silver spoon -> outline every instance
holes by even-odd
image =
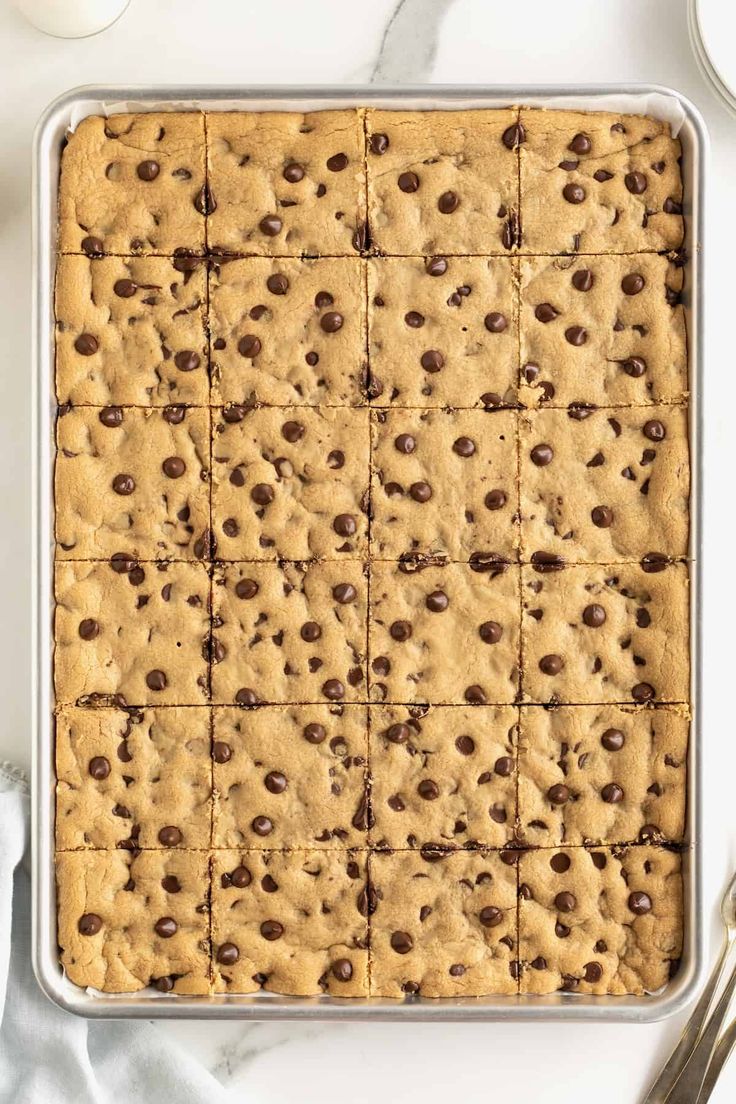
[[[692,1104],[696,1100],[720,1027],[727,1012],[731,994],[736,986],[736,970],[732,975],[727,988],[730,992],[723,1008],[723,998],[718,1002],[712,1019],[703,1031],[703,1025],[736,939],[736,876],[735,874],[721,901],[721,914],[725,928],[724,941],[716,964],[676,1047],[658,1076],[642,1104]],[[686,1085],[684,1073],[688,1073]]]

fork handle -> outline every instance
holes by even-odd
[[[675,1085],[694,1049],[713,997],[722,976],[732,945],[732,938],[725,937],[719,956],[706,985],[686,1025],[679,1042],[660,1072],[642,1104],[664,1104]]]
[[[736,1044],[736,1021],[733,1021],[726,1030],[717,1045],[697,1099],[697,1104],[706,1104],[711,1095],[723,1068]]]
[[[736,986],[736,968],[734,968],[726,984],[717,1004],[670,1095],[666,1099],[668,1104],[690,1104],[697,1099],[722,1026],[727,1014]]]

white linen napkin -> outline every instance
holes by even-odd
[[[20,771],[0,762],[0,1016],[0,1101],[16,1104],[149,1104],[170,1101],[179,1104],[224,1104],[228,1096],[218,1081],[181,1049],[168,1041],[155,1024],[144,1022],[89,1021],[62,1011],[48,1000],[36,983],[31,964],[29,817],[29,787]]]

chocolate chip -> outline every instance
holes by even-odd
[[[74,348],[80,355],[87,356],[93,355],[98,351],[99,345],[97,338],[90,334],[86,333],[82,333],[76,339],[74,343]]]
[[[519,147],[526,139],[525,129],[521,123],[517,122],[506,128],[502,135],[502,140],[507,149],[513,150]]]
[[[642,431],[645,437],[654,442],[659,442],[665,439],[666,435],[666,428],[662,422],[656,419],[653,419],[646,422]]]
[[[554,855],[550,858],[550,868],[556,873],[565,873],[570,868],[571,860],[567,854],[561,852]]]
[[[251,489],[250,496],[254,503],[260,506],[265,506],[271,503],[275,497],[273,488],[268,484],[262,483],[258,483]]]
[[[554,457],[554,453],[551,446],[543,443],[534,446],[530,452],[530,458],[535,465],[541,467],[549,465]]]
[[[155,669],[148,672],[146,676],[146,683],[149,689],[153,691],[163,691],[167,685],[167,681],[165,673],[161,670]]]
[[[584,327],[576,325],[568,328],[565,331],[565,338],[567,342],[575,347],[579,347],[585,344],[587,340],[587,332]]]
[[[548,788],[547,793],[547,797],[553,805],[563,805],[570,799],[570,791],[566,785],[559,783]]]
[[[371,152],[379,156],[384,154],[388,149],[390,144],[388,136],[384,133],[377,133],[372,135],[369,144]]]
[[[326,165],[329,171],[334,172],[339,172],[344,170],[348,164],[348,157],[342,152],[331,156],[326,160]]]
[[[574,911],[577,906],[577,902],[575,896],[568,891],[562,891],[555,896],[554,901],[555,907],[559,912],[568,913]]]
[[[229,744],[223,741],[214,741],[212,748],[212,757],[215,762],[221,765],[229,762],[232,757],[232,749]]]
[[[162,917],[155,922],[154,929],[159,937],[167,939],[172,937],[178,931],[178,926],[175,920],[171,917]]]
[[[403,433],[398,435],[393,442],[396,450],[404,454],[409,454],[413,453],[416,447],[416,442],[414,437],[410,434]]]
[[[492,333],[500,333],[507,329],[507,319],[501,312],[491,312],[485,316],[484,321],[485,328]]]
[[[357,530],[357,524],[354,516],[346,513],[337,515],[334,519],[332,525],[333,529],[339,536],[348,537],[353,536]]]
[[[94,619],[90,618],[85,618],[79,624],[78,629],[78,633],[81,639],[88,641],[95,639],[99,635],[100,627],[98,622]]]
[[[601,605],[593,603],[585,607],[583,612],[582,619],[585,625],[591,628],[599,628],[606,622],[606,614],[605,610]]]
[[[621,282],[621,288],[624,293],[629,296],[633,296],[641,292],[645,285],[645,281],[644,277],[637,273],[631,273],[624,276]]]
[[[103,922],[100,916],[94,913],[87,913],[80,916],[77,925],[79,933],[85,936],[94,936],[102,929]]]
[[[339,604],[347,604],[353,602],[357,597],[357,592],[355,587],[349,583],[341,583],[332,588],[332,596]]]
[[[455,743],[456,749],[462,754],[466,756],[472,755],[474,753],[476,745],[474,740],[469,735],[461,735],[456,738]]]
[[[129,298],[135,295],[138,286],[130,279],[119,279],[114,283],[113,288],[115,295],[122,298]]]
[[[162,828],[158,833],[158,841],[165,847],[174,847],[179,845],[182,841],[182,833],[178,827],[169,825]]]
[[[136,172],[140,180],[150,182],[156,179],[160,172],[160,167],[157,161],[151,160],[144,160],[138,164]]]
[[[260,932],[263,938],[269,941],[274,941],[280,938],[284,933],[284,927],[280,922],[272,920],[266,920],[260,924]]]
[[[262,344],[259,338],[256,335],[248,334],[239,339],[237,347],[239,353],[243,358],[253,359],[261,352]]]
[[[289,286],[289,280],[285,275],[278,273],[268,276],[266,283],[267,288],[273,295],[281,296],[287,293]]]
[[[482,687],[476,683],[466,688],[464,695],[465,701],[470,704],[481,705],[487,704],[487,697]]]
[[[258,704],[258,696],[253,689],[244,687],[238,690],[235,696],[235,703],[239,705],[249,706]]]
[[[563,189],[562,193],[564,198],[568,203],[576,205],[582,203],[586,197],[585,189],[579,184],[569,182]]]
[[[425,322],[425,318],[421,313],[414,311],[409,311],[404,316],[404,323],[411,328],[421,328]]]
[[[418,481],[410,485],[409,493],[412,499],[419,503],[426,503],[432,496],[432,488],[426,481]]]
[[[179,457],[168,457],[162,464],[162,469],[164,473],[168,478],[175,479],[180,478],[186,470],[186,463]]]
[[[84,253],[89,257],[98,257],[102,255],[104,251],[103,242],[99,238],[92,236],[87,236],[82,239],[81,246]]]
[[[535,318],[542,323],[547,323],[555,319],[559,313],[550,303],[545,302],[538,305],[535,309]]]
[[[262,218],[259,223],[259,228],[265,236],[273,237],[279,234],[283,226],[282,220],[276,215],[270,214]]]
[[[265,776],[264,783],[267,790],[273,794],[282,794],[286,789],[288,784],[286,776],[282,773],[278,771],[271,771]]]
[[[274,825],[270,818],[264,815],[257,815],[251,822],[251,827],[256,834],[262,837],[268,836],[273,831]]]
[[[88,766],[88,772],[92,778],[99,781],[103,780],[109,776],[111,768],[109,760],[103,756],[96,756],[90,759]]]
[[[409,727],[403,723],[394,723],[386,731],[385,735],[388,740],[393,743],[400,744],[406,743],[409,739],[410,735]]]
[[[651,684],[644,682],[635,685],[632,689],[632,698],[639,703],[644,703],[653,699],[655,695],[655,689]]]
[[[402,192],[409,193],[413,193],[417,191],[419,187],[419,178],[414,172],[403,172],[398,178],[398,186]]]
[[[603,528],[607,528],[612,525],[614,518],[613,512],[608,506],[600,505],[594,508],[591,512],[591,520],[596,527]]]
[[[580,292],[587,292],[592,288],[594,281],[593,273],[588,269],[578,269],[573,274],[571,280],[573,287]]]
[[[437,785],[432,779],[423,779],[417,787],[418,794],[425,800],[436,800],[440,795],[439,787]]]
[[[339,958],[331,965],[331,972],[333,976],[337,981],[344,982],[350,981],[353,975],[353,967],[349,959],[345,958]]]
[[[507,495],[503,490],[495,489],[488,492],[484,499],[485,506],[490,510],[497,510],[502,508],[507,502]]]
[[[627,374],[633,378],[640,378],[646,371],[647,365],[643,357],[633,356],[626,359],[622,362],[622,368]]]
[[[584,979],[587,983],[594,984],[601,980],[603,973],[603,968],[598,962],[592,961],[585,964],[583,968],[584,972]]]
[[[290,183],[298,183],[304,178],[305,172],[304,168],[299,164],[294,162],[290,162],[283,169],[282,175],[285,180]]]
[[[485,644],[494,644],[501,640],[503,633],[502,625],[495,621],[488,621],[481,624],[479,628],[479,635]]]
[[[320,326],[325,333],[336,333],[342,328],[344,321],[343,317],[339,312],[331,311],[323,315],[320,321]]]
[[[647,177],[642,173],[637,171],[633,171],[626,174],[624,178],[625,185],[629,192],[635,195],[643,194],[647,188]]]
[[[200,364],[200,357],[196,352],[189,350],[183,350],[176,353],[174,358],[174,362],[177,369],[183,372],[189,372],[197,369]]]
[[[170,893],[177,893],[181,891],[181,884],[176,876],[172,875],[167,875],[162,879],[161,884],[165,892]]]
[[[427,350],[422,355],[420,361],[422,368],[429,373],[435,373],[440,371],[444,365],[444,357],[438,350]]]
[[[396,641],[402,643],[411,638],[412,632],[412,628],[411,623],[405,620],[395,620],[390,627],[390,636]]]
[[[252,882],[252,876],[249,870],[244,866],[240,865],[233,870],[229,875],[232,885],[238,888],[245,888]]]
[[[162,417],[168,424],[175,425],[179,425],[185,420],[186,414],[186,406],[171,404],[163,408],[162,413]]]
[[[667,197],[664,202],[663,207],[664,213],[681,215],[683,209],[682,204],[675,200],[671,197]]]
[[[620,803],[624,797],[624,791],[617,783],[609,783],[602,788],[601,795],[603,801],[611,804]]]
[[[321,627],[316,622],[308,621],[303,624],[300,631],[301,638],[308,643],[313,643],[321,637],[322,633]]]
[[[428,610],[432,612],[444,612],[449,607],[449,599],[445,592],[441,590],[436,590],[427,595],[425,601],[425,605]]]
[[[219,964],[227,966],[232,966],[239,960],[239,948],[233,942],[224,942],[218,949],[216,957]]]
[[[345,687],[341,681],[335,678],[326,680],[322,687],[322,692],[327,699],[334,701],[338,701],[343,699],[345,695]]]
[[[453,190],[448,190],[439,197],[437,206],[440,212],[444,214],[452,213],[458,208],[460,201],[458,196]]]
[[[428,259],[425,264],[425,269],[428,275],[435,277],[442,276],[447,272],[448,264],[446,259],[440,256],[436,256]]]
[[[602,169],[598,169],[593,175],[594,180],[600,183],[605,182],[613,178],[613,174],[606,170]]]
[[[652,901],[648,894],[642,891],[635,891],[630,894],[628,898],[628,906],[631,911],[637,915],[643,915],[652,910]]]
[[[551,676],[558,675],[564,666],[564,659],[560,656],[556,654],[548,654],[541,658],[538,665],[540,670],[544,673]]]
[[[573,152],[580,155],[589,153],[592,148],[592,143],[590,137],[584,133],[578,133],[572,139],[567,148]]]
[[[390,945],[395,952],[403,955],[409,953],[413,948],[413,939],[409,933],[402,931],[393,931],[390,937]]]

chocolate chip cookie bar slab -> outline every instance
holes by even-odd
[[[190,995],[207,995],[210,991],[209,918],[209,857],[202,851],[146,850],[130,855],[125,850],[57,853],[58,940],[62,965],[68,978],[78,985],[108,992],[132,992],[151,986],[161,991]]]
[[[373,847],[388,849],[421,848],[425,846],[461,847],[474,846],[501,847],[514,836],[516,811],[516,768],[518,713],[516,707],[370,707],[371,802],[373,825],[368,836]]]
[[[210,629],[209,603],[210,581],[205,565],[180,563],[140,564],[123,554],[107,562],[57,563],[55,571],[55,685],[58,704],[113,704],[118,706],[177,705],[204,705],[208,699],[207,641]]]
[[[684,564],[655,560],[641,564],[577,565],[539,572],[538,566],[522,566],[522,685],[525,702],[614,703],[687,702],[689,695],[688,620],[689,592],[688,569]]]
[[[518,556],[517,441],[517,414],[510,412],[415,410],[376,411],[372,418],[372,497],[371,552],[375,558],[392,559],[419,554],[466,561],[473,553],[492,550],[511,560]]]
[[[314,849],[364,847],[368,825],[367,782],[368,744],[366,706],[288,706],[242,710],[234,707],[214,710],[213,752],[216,805],[214,823],[214,847],[231,848]]]
[[[61,256],[58,263],[56,282],[56,387],[59,403],[96,405],[125,404],[148,406],[175,404],[208,405],[207,344],[205,327],[206,279],[204,264],[194,258],[112,257]]]
[[[545,994],[559,990],[599,995],[656,993],[666,983],[678,962],[682,947],[683,898],[680,854],[650,846],[610,849],[536,850],[522,854],[519,867],[519,954],[521,962],[521,993]]]
[[[251,404],[255,402],[283,405],[355,406],[361,404],[366,344],[365,328],[364,275],[359,258],[280,259],[253,257],[238,260],[217,258],[209,275],[209,320],[211,332],[213,399],[220,404]]]
[[[85,117],[69,137],[63,153],[59,199],[59,244],[62,252],[83,252],[94,258],[106,253],[133,254],[173,254],[177,251],[203,253],[205,248],[206,187],[204,114],[196,112],[145,113]]]
[[[689,715],[685,707],[640,708],[611,706],[573,706],[548,709],[522,706],[519,733],[519,814],[521,838],[529,845],[542,847],[587,844],[617,844],[625,842],[680,842],[684,839]]]
[[[353,255],[365,246],[366,201],[363,114],[361,110],[306,112],[220,112],[207,114],[208,177],[211,196],[208,223],[208,243],[213,252],[292,256],[313,255]]]
[[[374,258],[367,262],[368,279],[369,395],[374,406],[427,407],[494,407],[515,401],[518,376],[518,335],[514,261],[509,258],[437,257]]]
[[[144,409],[115,407],[61,409],[57,424],[55,483],[57,554],[59,558],[102,559],[122,551],[137,559],[191,559],[203,556],[209,527],[210,412],[181,406]]]
[[[347,561],[306,564],[247,563],[217,566],[213,582],[212,696],[217,704],[253,705],[258,703],[365,702],[367,580],[362,563]]]
[[[467,564],[424,565],[373,562],[370,567],[369,660],[370,700],[375,702],[457,704],[510,704],[516,701],[519,683],[519,568],[508,563],[479,561]]]
[[[516,247],[518,236],[519,183],[518,178],[518,109],[447,111],[366,111],[369,220],[372,246],[381,253],[402,255],[446,253],[465,254],[502,254]]]
[[[520,420],[520,463],[522,558],[529,560],[537,551],[562,556],[565,560],[608,563],[638,560],[654,548],[673,558],[685,556],[688,550],[690,474],[689,470],[687,410],[680,406],[594,409],[580,407],[527,412]]]
[[[368,409],[238,408],[236,421],[233,408],[215,411],[213,451],[213,528],[219,558],[226,560],[289,559],[296,560],[356,558],[367,554],[370,433]]]
[[[682,244],[684,228],[682,213],[681,147],[667,123],[644,116],[522,108],[519,123],[523,136],[520,148],[522,251],[532,253],[603,253],[674,250]]]
[[[661,256],[646,254],[611,257],[543,258],[520,259],[520,306],[521,400],[528,407],[547,403],[559,407],[588,404],[603,406],[685,401],[688,392],[687,357],[684,311],[679,299],[683,284],[683,271]]]
[[[207,708],[153,708],[140,710],[61,708],[56,718],[56,763],[57,785],[56,845],[58,850],[129,848],[209,848],[211,840],[212,800],[212,769],[210,753],[210,714]]]
[[[421,854],[417,852],[373,853],[369,860],[371,892],[371,996],[400,998],[408,993],[426,997],[446,997],[515,994],[517,990],[516,913],[517,881],[515,864],[507,865],[501,851]]]
[[[279,994],[360,997],[368,996],[368,922],[369,900],[365,858],[360,852],[308,851],[278,852],[236,850],[215,852],[212,873],[212,924],[214,991],[244,994],[262,989]]]

